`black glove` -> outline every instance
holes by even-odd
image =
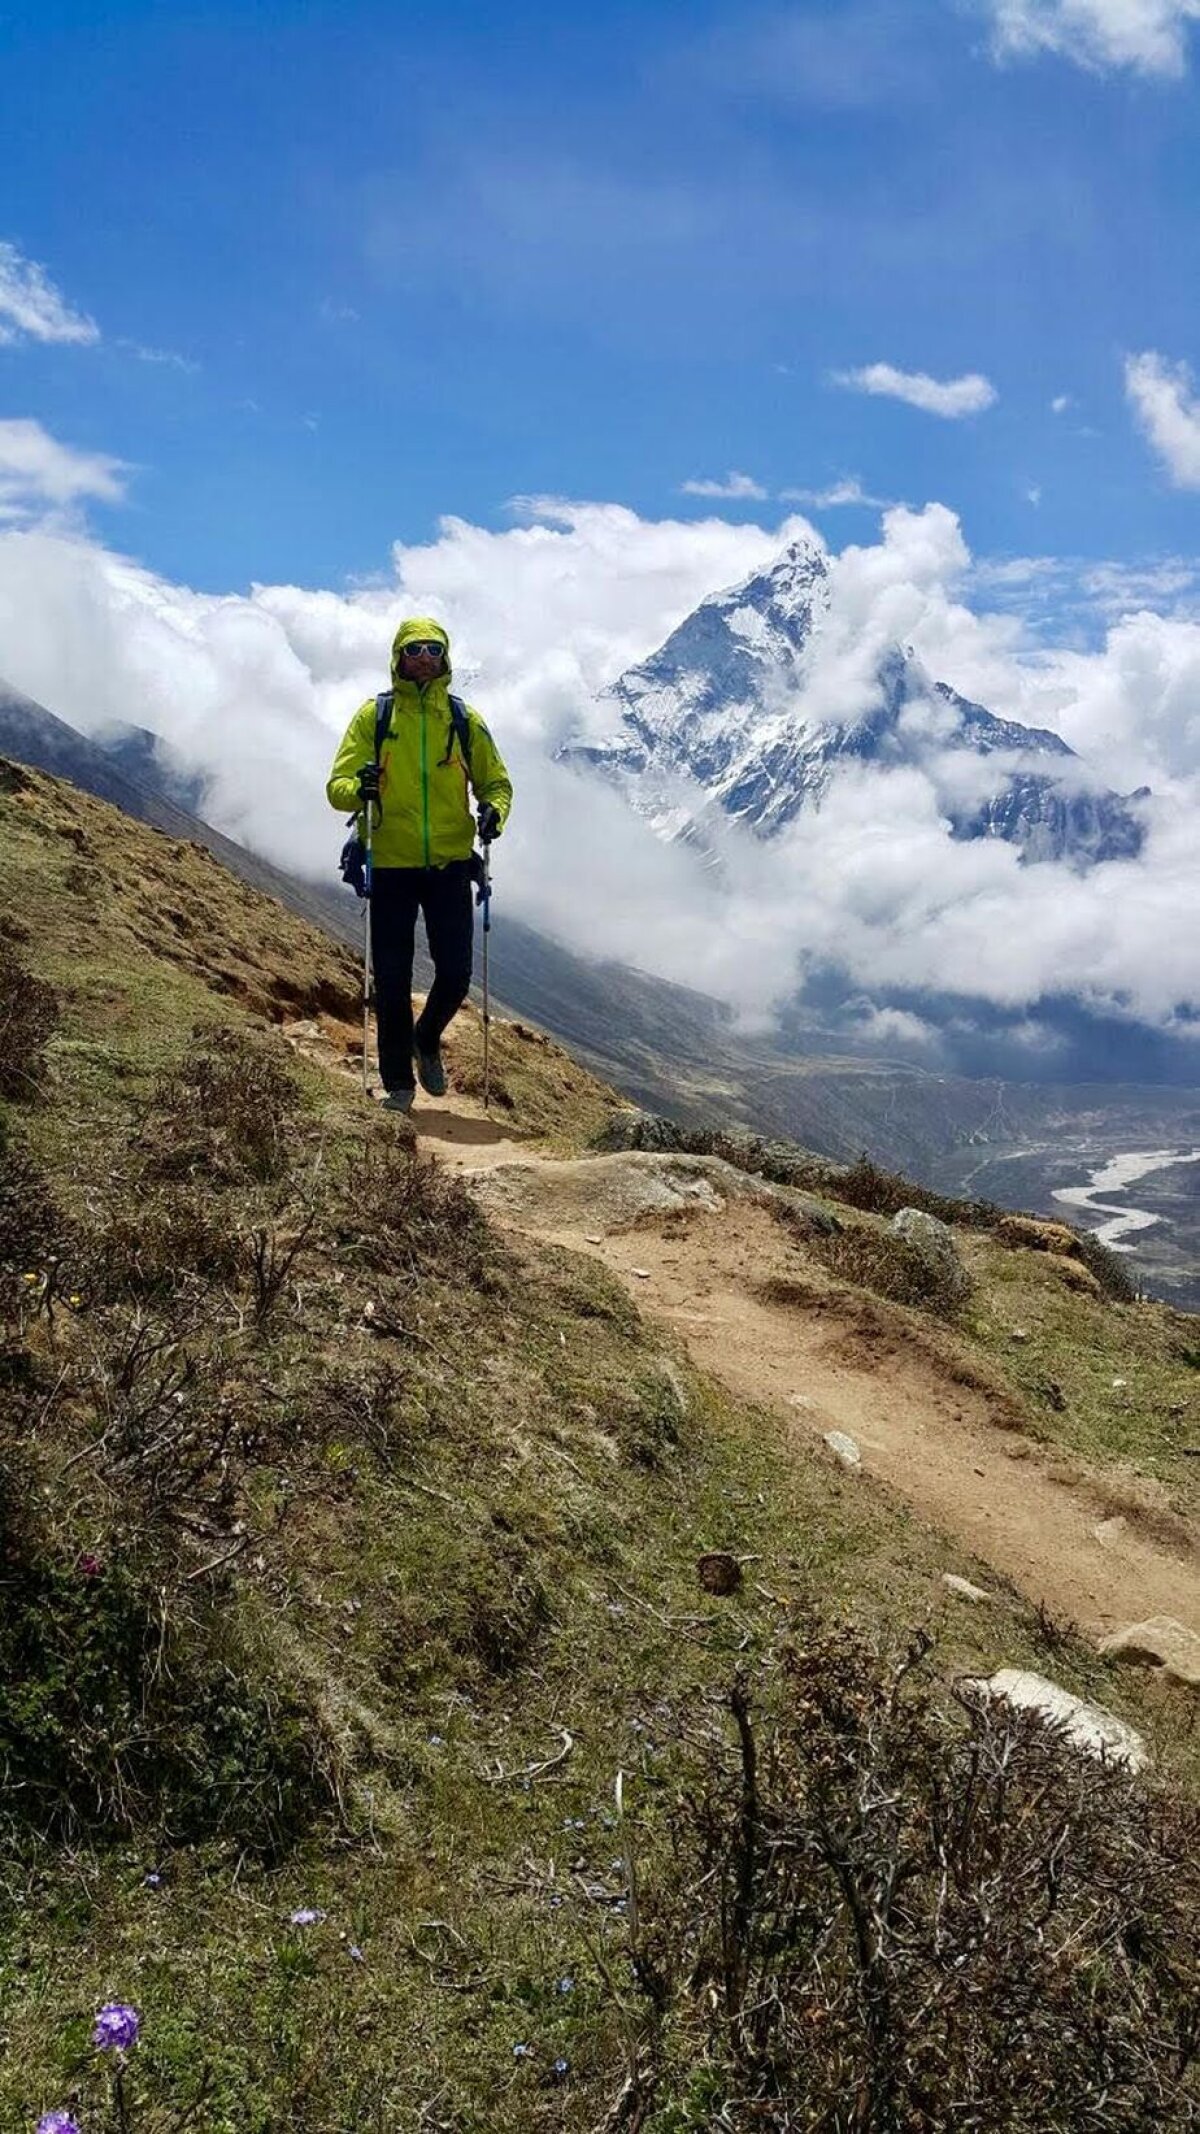
[[[500,835],[502,824],[499,812],[493,804],[484,801],[479,807],[477,817],[478,834],[481,843],[486,846]]]
[[[362,766],[357,775],[357,782],[360,799],[364,805],[368,803],[378,803],[380,796],[380,766],[375,760]]]

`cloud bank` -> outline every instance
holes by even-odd
[[[991,382],[982,374],[970,373],[951,380],[939,381],[924,373],[907,373],[887,363],[876,363],[864,367],[834,373],[834,382],[846,388],[872,395],[895,398],[922,411],[950,420],[956,420],[985,410],[996,402],[998,394]]]
[[[774,526],[644,519],[617,505],[525,499],[526,523],[497,532],[448,518],[426,545],[396,545],[385,582],[343,593],[271,585],[218,597],[177,586],[85,540],[42,530],[0,532],[0,633],[6,679],[86,731],[129,720],[164,734],[183,767],[208,778],[210,819],[291,870],[332,879],[340,828],[322,793],[334,745],[352,711],[386,679],[389,638],[403,613],[435,612],[452,632],[457,683],[491,722],[515,774],[517,809],[497,857],[498,905],[586,953],[613,956],[730,1000],[748,1025],[764,1026],[798,986],[817,990],[832,967],[862,996],[861,1032],[887,1048],[919,1039],[912,996],[972,996],[1039,1039],[1038,1004],[1065,995],[1104,1015],[1192,1037],[1200,1027],[1200,873],[1194,862],[1200,803],[1200,624],[1143,609],[1121,614],[1095,652],[1035,647],[1015,616],[966,604],[972,562],[956,516],[941,505],[886,513],[879,538],[832,556],[830,630],[803,709],[821,716],[869,699],[874,658],[896,640],[911,644],[930,672],[1002,715],[1058,730],[1085,758],[1090,774],[1124,790],[1148,782],[1158,801],[1143,856],[1080,875],[1054,865],[1022,867],[1008,844],[952,840],[931,781],[918,771],[859,770],[840,780],[825,806],[765,846],[731,822],[721,827],[717,868],[687,848],[667,847],[606,788],[551,759],[600,688],[656,646],[705,595],[770,562],[791,538],[816,536],[801,518]]]

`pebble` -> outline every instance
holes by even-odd
[[[964,1600],[974,1603],[988,1602],[992,1597],[987,1591],[957,1574],[943,1574],[942,1583],[952,1593]]]

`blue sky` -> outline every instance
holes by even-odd
[[[447,513],[486,527],[510,524],[512,498],[545,495],[615,501],[645,517],[783,518],[788,490],[818,497],[854,478],[868,497],[951,506],[976,554],[1144,561],[1195,549],[1200,421],[1183,365],[1199,358],[1197,0],[822,0],[804,6],[551,4],[287,4],[282,0],[0,2],[0,236],[10,292],[35,268],[84,338],[12,324],[0,353],[0,417],[79,455],[124,463],[87,508],[98,535],[168,577],[212,592],[260,581],[337,586],[385,569],[391,543],[423,540]],[[801,504],[835,543],[871,537],[871,507]],[[942,414],[908,401],[967,378],[975,412]],[[721,498],[684,491],[734,475],[743,494]],[[1129,358],[1158,358],[1130,381]]]

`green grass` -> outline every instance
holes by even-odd
[[[1196,1321],[1158,1303],[1117,1304],[1067,1288],[1050,1255],[981,1245],[972,1259],[981,1285],[967,1316],[968,1332],[1024,1402],[1038,1435],[1115,1476],[1148,1478],[1147,1511],[1160,1505],[1193,1519],[1200,1511],[1200,1462],[1184,1451],[1200,1444],[1200,1375],[1196,1362]]]

